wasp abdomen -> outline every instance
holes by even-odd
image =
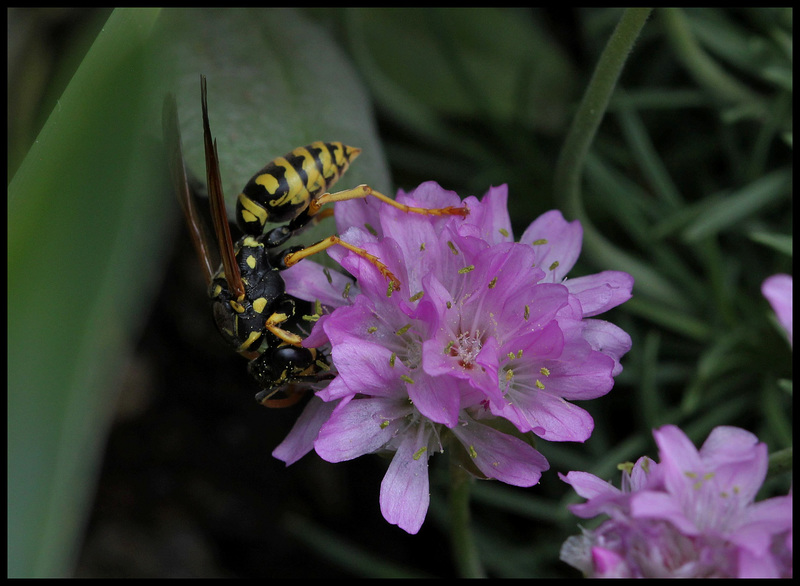
[[[238,198],[236,209],[236,219],[240,229],[247,234],[260,235],[266,223],[284,223],[296,218],[308,205],[312,198],[329,190],[347,169],[360,152],[358,148],[347,146],[340,142],[325,142],[317,141],[306,146],[297,148],[286,155],[270,162],[249,181]]]

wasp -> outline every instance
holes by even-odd
[[[334,378],[328,356],[316,349],[303,347],[304,322],[319,316],[310,309],[310,303],[287,294],[281,272],[308,257],[336,245],[344,247],[367,260],[390,281],[390,290],[399,288],[400,283],[380,259],[334,235],[309,246],[283,246],[295,235],[334,212],[324,204],[371,196],[406,212],[436,215],[467,215],[467,207],[421,208],[403,205],[365,185],[333,193],[329,191],[362,150],[337,142],[314,142],[271,161],[248,181],[237,199],[235,218],[241,236],[234,241],[223,194],[216,143],[212,136],[208,113],[206,77],[201,75],[201,102],[208,200],[214,237],[210,237],[199,206],[201,198],[187,172],[183,156],[176,100],[170,93],[165,100],[162,120],[171,178],[206,279],[216,325],[225,340],[249,361],[248,371],[262,388],[255,398],[266,407],[282,407],[294,404],[302,395],[303,387]],[[264,232],[267,224],[281,224]]]

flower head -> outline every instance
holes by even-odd
[[[572,472],[560,477],[588,501],[569,508],[583,519],[605,514],[610,518],[596,529],[568,539],[562,548],[561,559],[593,577],[775,577],[791,575],[792,496],[772,498],[755,504],[755,497],[766,476],[767,448],[752,434],[736,427],[716,427],[698,451],[678,427],[667,425],[653,432],[661,459],[659,464],[643,457],[623,472],[623,488],[619,490],[588,473]]]
[[[506,206],[506,186],[491,189],[482,199],[467,197],[468,217],[416,214],[362,200],[337,203],[336,216],[342,239],[378,257],[401,282],[399,289],[390,286],[372,264],[352,251],[331,249],[329,254],[357,279],[351,285],[314,275],[314,264],[293,275],[287,270],[287,292],[308,300],[322,299],[335,309],[319,319],[305,344],[329,347],[337,377],[316,394],[319,400],[337,406],[290,435],[275,455],[281,457],[308,449],[314,425],[321,423],[313,447],[322,458],[334,463],[381,450],[395,453],[382,484],[380,502],[384,517],[412,534],[420,530],[428,505],[428,457],[454,445],[476,474],[521,486],[535,485],[548,464],[526,434],[553,441],[586,441],[594,427],[589,413],[569,401],[596,398],[608,392],[621,368],[619,359],[630,347],[630,336],[610,323],[590,318],[625,301],[631,296],[632,278],[615,270],[565,281],[580,252],[582,232],[579,222],[567,222],[558,211],[548,212],[532,223],[515,243]],[[459,197],[431,182],[408,194],[401,192],[396,201],[415,207],[438,208],[463,205]],[[517,429],[513,435],[498,429],[507,421]]]

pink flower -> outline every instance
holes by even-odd
[[[785,274],[777,274],[768,278],[763,282],[761,290],[763,295],[767,299],[774,310],[779,323],[787,333],[790,345],[792,345],[792,276]]]
[[[560,477],[589,501],[570,507],[572,512],[586,519],[603,513],[610,518],[596,529],[571,538],[562,547],[561,559],[593,577],[785,577],[791,575],[792,495],[753,502],[766,476],[767,448],[752,434],[736,427],[716,427],[698,451],[678,427],[667,425],[653,432],[661,459],[660,464],[643,457],[623,475],[623,489],[619,490],[590,474],[575,471]]]
[[[336,218],[343,239],[379,258],[402,283],[395,291],[373,265],[347,249],[331,250],[329,254],[357,279],[354,283],[341,276],[331,279],[311,263],[296,272],[285,271],[289,293],[336,309],[320,318],[305,344],[327,349],[338,376],[319,392],[310,409],[315,412],[280,445],[275,455],[289,462],[312,447],[309,440],[320,423],[312,448],[325,460],[337,462],[381,451],[395,453],[381,487],[380,507],[386,519],[413,534],[419,530],[428,507],[428,458],[435,452],[456,448],[480,475],[518,486],[534,486],[549,463],[533,446],[528,432],[550,441],[586,441],[594,427],[590,415],[570,401],[591,399],[607,394],[621,368],[619,359],[630,347],[630,336],[612,324],[592,318],[630,298],[633,278],[616,270],[568,280],[565,276],[579,256],[582,234],[579,222],[567,223],[558,211],[547,212],[530,225],[518,242],[514,242],[506,205],[507,191],[504,186],[491,189],[482,200],[470,196],[462,202],[471,210],[467,218],[413,214],[365,200],[337,203]],[[459,197],[430,182],[396,199],[406,205],[434,208],[463,205]],[[505,419],[517,429],[514,435],[497,430]],[[330,414],[319,415],[321,402],[337,404]]]

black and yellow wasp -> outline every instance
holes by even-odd
[[[280,407],[292,404],[302,396],[297,389],[312,383],[333,378],[327,356],[315,349],[302,347],[303,320],[314,316],[310,303],[287,294],[281,271],[312,255],[335,245],[343,246],[368,260],[391,282],[390,288],[400,288],[397,279],[377,257],[332,235],[310,246],[290,246],[279,250],[292,236],[333,213],[332,209],[320,209],[327,203],[371,196],[408,212],[438,215],[467,215],[467,207],[427,209],[402,205],[365,185],[334,193],[328,192],[361,151],[340,142],[313,142],[270,162],[251,178],[237,198],[236,222],[243,235],[234,242],[225,206],[216,147],[209,126],[206,79],[201,74],[201,100],[208,196],[215,239],[208,237],[199,207],[200,198],[187,174],[182,151],[176,100],[171,94],[165,99],[162,122],[172,181],[208,283],[215,322],[223,337],[241,354],[250,360],[248,370],[262,388],[255,398],[266,407]],[[264,232],[267,223],[278,223],[282,225]],[[215,262],[216,251],[221,260],[219,267]],[[278,392],[286,396],[273,398]]]

